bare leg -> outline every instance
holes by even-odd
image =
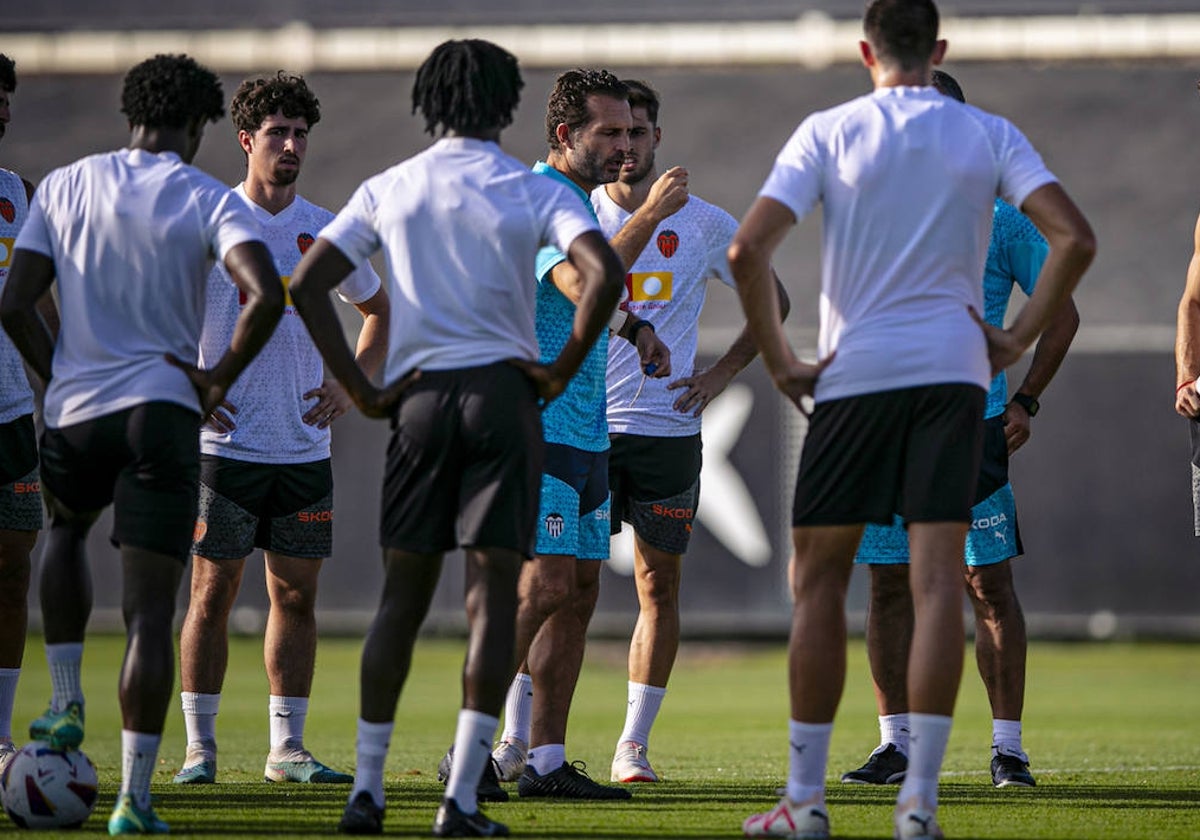
[[[185,616],[180,637],[181,683],[183,691],[207,694],[217,694],[221,692],[228,661],[228,617],[239,590],[244,568],[244,559],[216,560],[193,555],[189,606]]]
[[[908,712],[907,681],[908,660],[913,630],[913,604],[909,586],[908,564],[872,564],[870,568],[871,590],[866,633],[868,657],[880,716]]]
[[[19,668],[22,663],[25,644],[28,615],[27,598],[31,574],[30,554],[36,541],[38,531],[0,530],[0,668]]]
[[[270,606],[264,641],[264,657],[271,695],[287,697],[310,697],[317,645],[315,604],[321,559],[299,558],[266,552],[266,580]]]
[[[42,611],[45,644],[74,643],[83,642],[93,602],[91,576],[85,550],[85,543],[88,531],[97,517],[97,513],[78,516],[65,512],[56,512],[57,504],[51,497],[46,498],[52,514],[51,526],[46,533],[46,542],[39,579],[39,598]]]
[[[846,526],[810,526],[793,528],[795,552],[792,562],[793,618],[789,644],[789,678],[792,720],[815,724],[832,722],[843,690],[846,666],[845,597],[854,557],[863,529],[861,525]]]
[[[365,640],[360,671],[361,696],[360,701],[361,719],[373,723],[391,722],[394,718],[396,706],[411,666],[412,651],[421,625],[426,617],[442,566],[442,554],[420,554],[386,548],[384,555],[385,579],[380,605]]]
[[[639,603],[639,614],[633,633],[629,654],[629,678],[631,682],[665,688],[669,679],[678,650],[680,636],[679,601],[682,555],[669,554],[645,543],[640,537],[635,537],[635,580]]]
[[[518,577],[524,561],[519,552],[497,549],[472,549],[467,551],[466,605],[469,628],[469,643],[463,673],[463,708],[498,717],[503,707],[506,692],[514,671],[515,633],[517,610]]]
[[[120,679],[120,698],[124,730],[152,734],[161,734],[173,690],[175,653],[173,639],[173,620],[175,600],[182,574],[183,565],[177,558],[141,549],[122,547],[121,553],[124,576],[123,612],[127,631],[127,647]]]
[[[534,685],[533,710],[530,747],[564,743],[570,706],[581,669],[586,643],[586,631],[598,597],[600,561],[588,560],[574,561],[574,584],[569,601],[551,614],[535,637],[527,656]]]
[[[978,668],[987,691],[994,719],[1020,721],[1023,712],[1027,643],[1024,617],[1013,583],[1010,560],[984,566],[968,566],[966,572],[967,591],[974,609],[976,630],[975,649]]]
[[[911,562],[910,577],[914,608],[914,629],[908,669],[908,697],[911,712],[952,716],[962,672],[965,638],[962,619],[962,569],[966,524],[949,522],[927,523],[910,523],[909,530]]]

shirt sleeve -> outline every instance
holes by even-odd
[[[1032,295],[1043,264],[1049,252],[1048,243],[1030,220],[1014,208],[1010,208],[1010,212],[1006,213],[1007,232],[1005,239],[1005,255],[1009,272],[1015,282],[1027,296]]]
[[[821,196],[824,164],[816,139],[816,122],[811,116],[802,123],[780,152],[768,177],[758,195],[773,199],[787,206],[799,221],[814,209]]]
[[[535,207],[543,208],[543,241],[545,245],[537,254],[535,266],[536,276],[540,282],[548,278],[550,269],[567,259],[566,252],[575,239],[587,232],[600,229],[598,222],[588,206],[582,204],[577,197],[565,188],[551,180],[543,177],[534,182],[547,194],[536,199]]]
[[[35,193],[34,199],[30,202],[26,219],[17,237],[14,248],[33,251],[53,259],[53,244],[43,208],[43,199],[47,186],[47,178]]]
[[[1041,157],[1022,132],[1011,123],[998,117],[1000,129],[999,150],[1000,180],[997,194],[1018,209],[1030,194],[1040,187],[1058,180],[1049,170]]]
[[[705,277],[718,279],[730,288],[737,288],[728,260],[728,248],[737,230],[738,222],[731,215],[717,207],[713,207],[709,216],[710,220],[708,235],[710,246],[706,261]]]
[[[364,261],[336,287],[337,294],[345,302],[349,304],[360,304],[374,296],[382,286],[382,281],[369,261]]]
[[[211,188],[207,191],[210,199],[215,195],[215,201],[211,202],[209,236],[210,247],[218,262],[223,263],[228,252],[234,247],[247,241],[262,241],[260,226],[244,203],[234,192],[224,185],[216,182],[217,191]]]
[[[345,206],[328,225],[321,230],[319,237],[336,246],[357,269],[382,247],[376,224],[376,201],[368,183],[362,183]]]

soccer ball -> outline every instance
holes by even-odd
[[[96,770],[88,757],[79,750],[58,751],[43,742],[33,742],[23,747],[12,759],[0,780],[4,809],[20,828],[77,828],[85,822],[91,813],[97,797],[98,785]]]

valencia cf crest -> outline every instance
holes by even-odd
[[[6,197],[0,196],[0,215],[6,222],[11,223],[14,221],[16,212],[14,205],[11,200]]]
[[[314,242],[315,240],[312,234],[306,232],[298,235],[296,240],[298,248],[301,254],[304,255]]]
[[[657,241],[657,247],[664,257],[671,258],[677,251],[679,244],[679,236],[674,230],[663,230],[658,234]]]
[[[556,539],[562,536],[564,530],[565,522],[564,518],[561,514],[555,513],[549,513],[544,520],[544,524],[547,534],[552,538]]]

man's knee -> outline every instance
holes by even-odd
[[[645,547],[640,551],[641,559],[637,573],[637,587],[643,603],[659,608],[670,608],[677,604],[681,572],[681,557]]]
[[[577,561],[573,558],[547,557],[538,557],[527,563],[521,574],[519,585],[520,611],[546,617],[570,601],[576,590],[575,576],[576,572],[574,567]]]
[[[965,580],[968,593],[975,604],[991,613],[1001,613],[1010,611],[1017,603],[1017,598],[1011,572],[1011,564],[1008,559],[999,563],[980,566],[967,566],[965,573]]]

